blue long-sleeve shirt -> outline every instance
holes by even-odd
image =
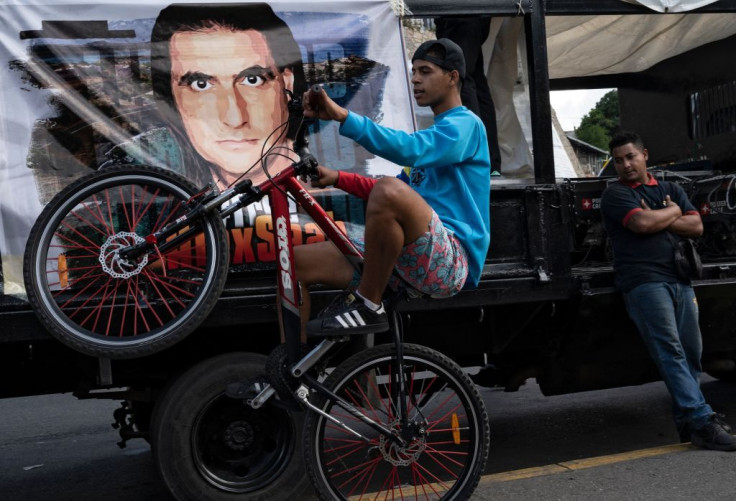
[[[466,285],[477,286],[490,242],[490,159],[485,128],[480,119],[464,106],[459,106],[436,116],[434,126],[410,134],[378,125],[365,117],[350,112],[340,128],[341,135],[353,139],[369,151],[399,165],[410,167],[407,181],[433,209],[446,227],[455,234],[467,253],[469,270]]]

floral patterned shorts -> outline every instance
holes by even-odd
[[[434,211],[427,231],[413,242],[403,247],[395,268],[401,279],[422,293],[435,298],[451,297],[461,290],[466,280],[468,272],[467,257],[464,249],[453,233],[446,229]],[[352,287],[357,287],[361,276],[356,272],[351,283]],[[354,243],[362,250],[365,248],[363,239],[353,238]],[[390,283],[393,288],[397,285]]]

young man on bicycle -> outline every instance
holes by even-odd
[[[447,38],[423,43],[412,57],[412,85],[417,105],[431,107],[435,118],[434,126],[411,134],[381,126],[338,105],[323,92],[308,91],[304,96],[305,116],[340,122],[340,134],[354,140],[371,152],[399,165],[410,166],[395,178],[373,179],[320,166],[320,178],[311,184],[318,187],[333,186],[367,200],[366,214],[364,266],[354,293],[348,289],[355,280],[353,267],[330,242],[295,247],[296,274],[302,285],[303,299],[302,318],[308,318],[309,300],[306,286],[321,283],[348,290],[306,326],[307,334],[357,334],[386,331],[389,321],[380,300],[394,270],[412,287],[432,297],[450,297],[467,285],[475,287],[478,283],[490,240],[489,202],[491,169],[485,127],[479,118],[462,105],[460,93],[465,64],[462,49]]]

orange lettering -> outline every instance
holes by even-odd
[[[291,223],[291,236],[293,245],[301,245],[303,236],[302,235],[303,231],[299,223]]]
[[[258,261],[274,261],[275,259],[274,237],[273,233],[271,215],[263,215],[257,217],[255,223],[255,232],[257,237],[264,241],[256,244],[257,254]]]
[[[325,236],[320,227],[315,223],[305,223],[304,227],[305,239],[304,244],[308,244],[313,243],[322,242],[326,240]]]
[[[248,227],[246,228],[232,228],[231,233],[234,245],[234,249],[232,255],[232,264],[237,264],[253,262],[255,261],[255,254],[252,245],[253,228]]]

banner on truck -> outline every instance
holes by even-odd
[[[135,0],[124,2],[104,0],[93,3],[72,0],[60,2],[4,2],[0,9],[3,22],[0,35],[0,63],[5,69],[0,100],[0,245],[2,294],[23,294],[22,256],[31,227],[44,205],[60,190],[83,175],[115,165],[140,164],[161,166],[186,176],[201,187],[210,182],[222,189],[243,173],[257,182],[266,178],[258,158],[271,145],[290,147],[294,128],[286,113],[286,94],[301,95],[309,85],[320,83],[339,104],[390,127],[406,130],[413,128],[410,95],[399,21],[387,1],[353,0],[349,1],[180,3]],[[275,258],[266,200],[231,216],[228,221],[233,266],[262,266]],[[322,164],[371,176],[395,175],[400,168],[376,157],[339,135],[335,123],[320,122],[314,129],[309,148]],[[363,221],[362,203],[332,190],[319,193],[319,200],[351,231]],[[297,210],[291,219],[297,245],[324,238]],[[272,161],[268,169],[278,172],[286,158]]]

